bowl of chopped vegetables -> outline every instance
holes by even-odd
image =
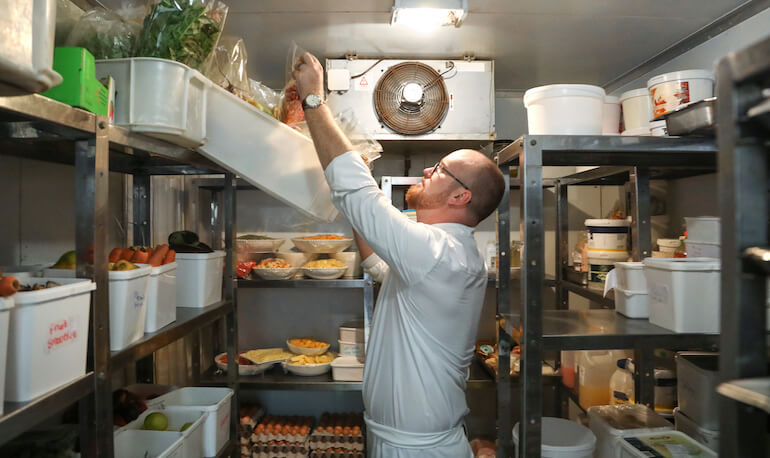
[[[277,239],[263,235],[253,234],[244,234],[236,237],[236,248],[239,253],[270,253],[277,252],[282,244],[284,243],[285,239]]]
[[[327,352],[330,346],[328,343],[318,340],[310,338],[294,338],[287,340],[287,346],[292,353],[299,355],[315,356],[323,354]]]
[[[252,271],[264,280],[284,280],[292,278],[296,274],[300,267],[295,267],[288,263],[284,260],[279,258],[266,258],[254,267]]]
[[[321,234],[312,236],[292,238],[291,240],[298,249],[306,253],[327,254],[343,251],[349,247],[354,242],[352,238],[334,234]]]
[[[347,264],[339,260],[333,259],[322,259],[309,262],[304,265],[302,269],[303,273],[307,276],[314,279],[325,280],[337,279],[344,275],[347,270]]]

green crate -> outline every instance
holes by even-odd
[[[108,112],[108,91],[95,77],[94,56],[84,48],[74,47],[57,47],[54,51],[53,69],[63,76],[63,82],[59,85],[42,94],[53,99],[74,107],[78,107],[99,115],[106,116]]]

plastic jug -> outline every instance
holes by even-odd
[[[609,386],[610,405],[618,405],[633,404],[635,395],[635,387],[633,375],[634,368],[633,363],[630,359],[625,358],[617,360],[617,368],[610,379]]]
[[[600,350],[596,351],[584,351],[581,353],[578,373],[579,377],[579,390],[578,395],[580,405],[586,409],[593,406],[610,404],[609,385],[610,379],[617,366],[617,360],[627,357],[625,352],[617,350]]]

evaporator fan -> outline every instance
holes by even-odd
[[[443,77],[439,73],[429,66],[419,62],[405,62],[390,67],[381,77],[377,83],[374,92],[374,104],[376,113],[380,121],[395,132],[406,135],[418,135],[427,133],[437,128],[446,116],[449,105],[449,100]]]

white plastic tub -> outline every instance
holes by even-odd
[[[149,333],[154,332],[176,320],[176,275],[177,263],[173,262],[168,264],[152,268],[150,273],[147,297],[147,308],[144,332]]]
[[[0,80],[33,92],[43,92],[61,83],[62,77],[52,69],[53,62],[54,36],[56,17],[56,0],[3,0],[3,13],[0,17],[0,30],[4,31],[0,36]]]
[[[614,265],[617,271],[618,285],[623,290],[646,293],[647,289],[646,279],[644,275],[644,264],[641,262],[618,262]]]
[[[9,297],[0,297],[0,416],[3,415],[5,387],[5,377],[8,342],[8,333],[10,318],[10,312],[14,305],[14,301],[13,296]]]
[[[649,319],[651,323],[679,333],[718,333],[720,328],[720,263],[718,259],[706,258],[645,258],[644,263],[644,271],[648,286],[649,302]]]
[[[154,399],[146,401],[148,408],[163,408],[176,407],[182,409],[197,411],[201,410],[207,412],[208,416],[203,425],[203,448],[205,457],[212,457],[216,455],[230,438],[231,405],[233,392],[230,388],[199,387],[186,387],[171,392]]]
[[[116,432],[114,436],[114,454],[115,458],[145,458],[149,457],[158,458],[187,458],[188,456],[183,454],[183,434],[178,432],[158,431],[127,429]]]
[[[621,106],[618,97],[610,96],[605,96],[603,105],[602,126],[602,133],[606,135],[616,135],[620,133],[620,126]]]
[[[714,76],[710,70],[686,70],[667,73],[656,76],[647,81],[647,85],[652,97],[654,108],[653,114],[656,118],[672,111],[680,106],[708,98],[713,97],[714,85]]]
[[[564,419],[549,417],[542,417],[542,424],[541,457],[546,458],[589,458],[593,457],[597,439],[593,432],[581,424]],[[518,457],[519,423],[516,423],[513,429],[515,456]]]
[[[123,430],[139,430],[143,429],[145,418],[153,412],[159,412],[165,415],[168,420],[168,432],[181,432],[183,438],[183,442],[181,450],[183,457],[203,457],[203,426],[209,414],[206,411],[172,407],[168,407],[164,409],[149,408],[143,412],[138,418],[120,429]],[[184,431],[180,431],[183,426],[188,423],[192,424]]]
[[[672,255],[681,244],[681,241],[678,239],[666,239],[660,238],[656,240],[661,252],[671,254],[670,258],[674,256]]]
[[[638,404],[627,404],[629,405],[595,406],[587,410],[589,426],[597,438],[595,458],[617,458],[620,454],[620,448],[619,439],[640,434],[653,433],[672,430],[671,424],[661,416],[648,407]]]
[[[650,130],[651,136],[662,137],[668,135],[667,129],[667,125],[665,120],[661,120],[657,121],[652,121],[650,124]]]
[[[719,450],[719,430],[710,430],[702,427],[683,413],[679,408],[675,408],[674,411],[676,430],[680,431],[704,445],[713,451],[718,452]]]
[[[149,282],[152,266],[141,264],[139,269],[123,271],[109,271],[110,335],[110,351],[120,350],[141,338],[144,333],[147,308],[147,299]]]
[[[61,284],[62,286],[36,291],[18,292],[13,296],[15,305],[10,314],[8,346],[8,360],[6,364],[6,401],[21,402],[32,399],[71,381],[85,374],[90,310],[90,292],[97,288],[94,282],[84,279],[41,278],[35,280],[41,283],[51,280]]]
[[[635,134],[638,135],[646,133],[649,136],[650,121],[653,116],[653,108],[651,95],[647,88],[639,88],[622,93],[619,100],[622,106],[623,119],[624,123],[624,134],[629,135]]]
[[[115,124],[151,136],[185,147],[198,147],[206,142],[207,95],[212,84],[203,75],[181,63],[165,59],[139,57],[123,59],[96,60],[95,71],[97,79],[112,75],[116,84]]]
[[[329,188],[312,141],[300,133],[240,99],[217,85],[211,85],[209,92],[207,110],[207,143],[199,148],[200,152],[211,160],[235,173],[253,185],[307,215],[320,220],[331,221],[339,214],[331,201]]]
[[[364,359],[364,343],[354,342],[346,342],[338,339],[339,348],[339,352],[340,356],[353,356],[359,359]]]
[[[705,216],[701,216],[697,217],[684,217],[687,229],[687,234],[688,240],[692,240],[700,242],[711,243],[715,243],[717,244],[721,242],[720,237],[721,221],[719,217]]]
[[[350,381],[359,382],[363,380],[364,365],[354,356],[340,356],[331,362],[332,374],[333,380],[338,381]]]
[[[718,430],[720,414],[719,407],[720,401],[716,391],[719,380],[718,364],[719,353],[695,352],[681,352],[676,355],[677,377],[677,397],[679,410],[703,428],[710,430]]]
[[[700,257],[721,259],[721,251],[720,244],[718,243],[701,242],[693,240],[687,239],[686,242],[687,257]]]
[[[177,264],[176,277],[176,301],[177,307],[184,307],[203,308],[218,302],[222,300],[222,286],[224,262],[226,253],[222,251],[215,251],[211,253],[177,253],[175,259]]]
[[[339,340],[349,342],[353,342],[364,343],[365,339],[364,328],[364,322],[361,320],[355,321],[346,322],[341,325],[339,329]]]
[[[607,275],[614,267],[615,263],[627,261],[629,256],[627,252],[601,251],[596,251],[588,249],[587,253],[589,268],[588,286],[597,289],[603,289]]]
[[[586,219],[584,223],[589,234],[588,249],[596,251],[627,252],[627,247],[630,222],[625,219]]]
[[[616,311],[630,318],[649,318],[648,297],[647,291],[630,291],[619,288],[615,288],[616,293],[615,297],[616,303]]]
[[[549,134],[598,135],[602,134],[602,121],[605,92],[601,87],[589,85],[573,84],[557,84],[533,88],[526,91],[523,98],[523,102],[527,110],[528,126],[529,134],[536,135]]]
[[[686,435],[678,431],[668,431],[666,432],[640,434],[635,436],[623,438],[619,441],[620,447],[620,458],[646,458],[660,456],[669,456],[679,458],[693,457],[694,458],[704,458],[717,457],[717,454],[705,447]],[[676,454],[672,454],[671,450],[676,451]]]

